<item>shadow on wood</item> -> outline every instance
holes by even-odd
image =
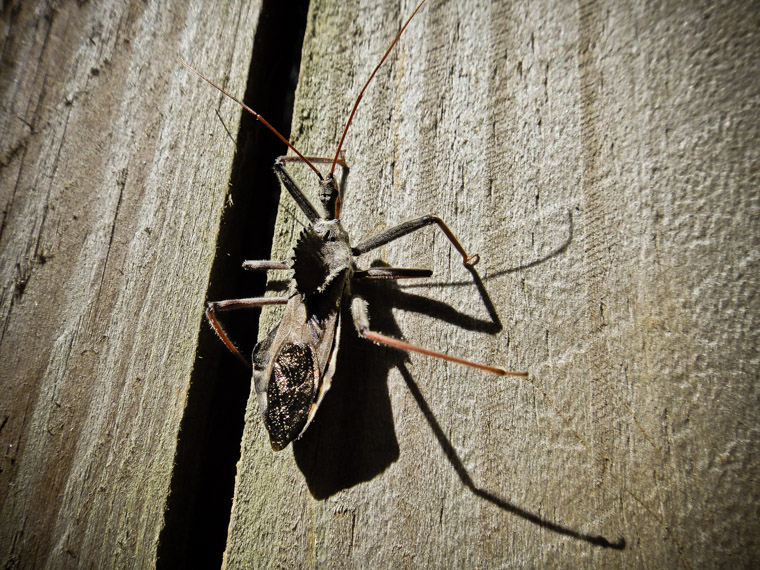
[[[474,495],[548,530],[602,547],[616,549],[624,549],[627,541],[621,537],[613,542],[601,535],[590,535],[551,521],[537,514],[524,509],[475,484],[426,401],[406,365],[408,358],[406,353],[384,346],[377,346],[362,340],[353,329],[350,312],[344,306],[340,352],[333,386],[325,399],[316,421],[300,440],[293,442],[294,457],[307,482],[311,494],[317,499],[325,499],[344,489],[369,480],[380,474],[399,458],[399,448],[393,425],[393,416],[386,382],[389,370],[397,368],[459,479]],[[385,334],[400,338],[404,336],[388,309],[399,308],[431,316],[460,328],[495,334],[503,328],[481,278],[474,268],[469,268],[491,320],[483,320],[467,315],[440,301],[403,292],[396,282],[361,282],[361,293],[368,301],[373,318],[373,327]],[[549,257],[560,254],[570,241],[551,253]]]
[[[613,542],[602,536],[586,534],[565,526],[552,522],[537,514],[526,510],[485,489],[477,486],[470,476],[449,440],[424,399],[420,390],[406,367],[402,364],[399,369],[409,389],[424,415],[427,422],[448,459],[461,481],[474,495],[491,503],[504,510],[527,520],[539,526],[560,534],[581,540],[597,546],[616,549],[624,549],[627,541],[622,537]]]
[[[387,383],[388,372],[394,367],[406,372],[407,353],[385,346],[379,346],[361,339],[356,333],[348,307],[343,307],[340,351],[332,388],[326,396],[314,423],[300,440],[293,442],[294,455],[299,468],[304,474],[311,494],[318,499],[324,499],[340,491],[377,476],[399,457],[399,448],[395,433]],[[404,292],[394,281],[377,282],[367,281],[358,283],[361,294],[368,302],[373,329],[396,338],[405,337],[391,314],[390,307],[416,312],[444,321],[458,328],[494,334],[503,328],[477,272],[471,271],[492,320],[484,320],[469,316],[440,301]],[[377,262],[373,266],[385,265]]]
[[[395,433],[387,383],[388,372],[391,368],[400,366],[407,357],[405,353],[386,347],[380,347],[359,338],[353,326],[349,307],[342,306],[341,341],[336,371],[330,392],[326,395],[314,423],[301,439],[293,443],[294,458],[305,478],[312,496],[318,499],[324,499],[342,490],[371,479],[380,474],[399,458],[399,448]],[[398,335],[399,331],[388,311],[372,311],[373,325],[387,334]],[[365,288],[371,311],[383,306],[377,294],[384,283],[374,283]]]

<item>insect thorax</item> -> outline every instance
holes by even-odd
[[[323,293],[336,277],[352,267],[353,259],[348,235],[338,220],[319,220],[311,226],[303,230],[294,248],[293,264],[294,278],[297,292],[308,298],[316,294]]]

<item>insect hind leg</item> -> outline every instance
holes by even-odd
[[[351,299],[351,311],[355,327],[359,335],[371,341],[406,351],[411,351],[479,369],[488,372],[502,376],[506,375],[528,377],[528,372],[516,372],[508,371],[500,367],[492,366],[472,361],[414,345],[395,338],[370,330],[366,302],[361,296],[354,294]]]

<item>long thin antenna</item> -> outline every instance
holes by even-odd
[[[330,172],[331,176],[334,173],[342,148],[345,139],[350,126],[359,104],[368,86],[381,66],[387,58],[393,48],[396,44],[410,22],[420,9],[426,0],[420,2],[402,27],[380,61],[374,69],[359,94],[356,100],[344,130],[333,161]]]
[[[237,103],[243,108],[249,112],[268,129],[272,132],[293,151],[304,162],[317,174],[320,180],[324,180],[323,175],[308,158],[303,155],[262,116],[240,100],[213,82],[180,58],[177,58],[181,64],[229,98]],[[335,162],[333,162],[333,171],[335,167]]]

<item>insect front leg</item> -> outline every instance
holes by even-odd
[[[251,308],[280,304],[285,304],[289,301],[287,297],[253,297],[251,298],[246,298],[209,302],[206,308],[205,315],[212,328],[228,349],[231,352],[250,369],[252,364],[242,354],[234,344],[215,314],[220,312]]]
[[[300,156],[280,156],[275,161],[274,168],[275,172],[312,224],[319,218],[326,219],[338,219],[340,215],[341,194],[345,183],[348,171],[347,165],[342,158],[334,159],[323,157],[308,157]],[[285,164],[291,162],[299,162],[306,163],[320,175],[320,191],[319,198],[324,210],[323,214],[319,213],[292,179],[285,169]],[[325,178],[316,168],[315,163],[333,163],[341,165],[342,173],[340,189],[336,182],[332,170]]]
[[[451,230],[441,219],[436,216],[428,215],[414,220],[408,221],[386,230],[370,238],[356,246],[352,248],[352,253],[357,256],[372,250],[420,229],[432,224],[436,224],[444,233],[455,248],[462,256],[464,265],[469,266],[474,266],[479,260],[479,254],[468,255],[464,248]]]
[[[282,163],[289,162],[310,162],[316,164],[332,164],[335,159],[332,157],[318,157],[306,156],[304,157],[287,155],[285,156],[281,156],[276,159],[277,161]],[[343,157],[341,156],[337,159],[336,164],[340,165],[344,169],[348,169],[348,166]]]
[[[274,168],[275,173],[308,219],[312,224],[324,217],[315,207],[308,198],[298,186],[288,173],[280,159],[275,160]]]
[[[468,366],[499,375],[522,376],[528,376],[527,372],[511,372],[502,368],[483,364],[417,346],[370,330],[366,301],[355,293],[351,299],[351,311],[355,327],[360,336],[377,343],[386,345],[403,350],[415,352]]]

